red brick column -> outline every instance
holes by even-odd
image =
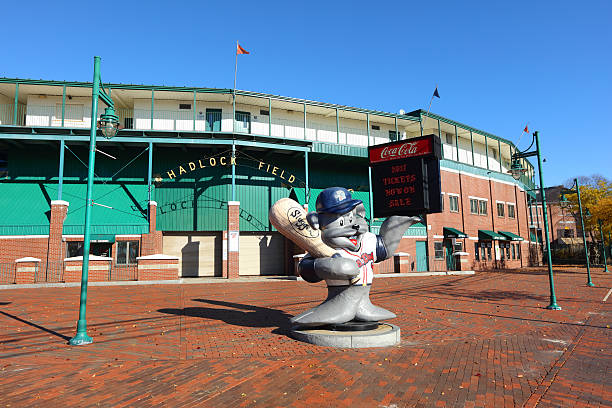
[[[142,234],[142,241],[141,254],[145,256],[157,254],[163,252],[163,239],[162,232],[156,230],[156,221],[157,203],[154,201],[149,201],[149,234]]]
[[[47,263],[60,263],[64,256],[62,248],[63,225],[68,209],[69,203],[61,200],[55,200],[51,202],[50,228],[49,232],[48,245]]]
[[[40,266],[40,259],[31,257],[28,257],[15,260],[16,265],[15,284],[28,284],[35,283],[35,275]]]
[[[144,256],[137,258],[138,266],[138,271],[137,280],[141,281],[148,280],[175,280],[179,278],[179,258],[174,256],[159,254]]]
[[[230,279],[238,278],[239,274],[239,219],[240,203],[237,201],[228,201],[228,215],[227,248],[227,278]]]
[[[90,255],[89,257],[88,280],[90,282],[94,282],[109,281],[111,262],[113,258]],[[82,274],[83,256],[77,256],[79,257],[68,258],[64,259],[64,282],[81,282]]]

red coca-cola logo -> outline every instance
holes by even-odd
[[[395,160],[404,158],[421,156],[432,153],[431,139],[422,139],[414,141],[409,141],[399,144],[393,144],[378,148],[375,147],[370,150],[370,162],[372,163]]]

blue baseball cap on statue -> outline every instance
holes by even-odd
[[[362,201],[357,199],[352,199],[351,193],[347,189],[340,187],[331,187],[322,191],[317,198],[316,203],[316,211],[319,213],[325,213],[342,214],[351,210],[361,203],[362,205]]]

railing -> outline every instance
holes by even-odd
[[[48,262],[46,263],[41,263],[36,272],[35,277],[35,282],[51,282],[55,283],[59,282],[63,282],[64,270],[64,262]]]
[[[111,264],[110,275],[109,281],[124,281],[137,280],[137,275],[138,269],[137,264],[128,264],[124,265],[120,264]]]
[[[16,265],[14,261],[10,263],[0,263],[0,284],[11,284],[15,283],[16,279]]]

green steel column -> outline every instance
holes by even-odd
[[[369,193],[369,209],[370,223],[374,222],[373,221],[373,206],[372,183],[372,179],[371,168],[372,167],[368,166],[368,171]],[[366,113],[366,120],[368,140],[368,146],[372,145],[371,144],[371,129],[369,117],[369,114]]]
[[[307,139],[306,134],[306,127],[307,123],[306,114],[306,105],[304,102],[303,107],[303,114],[304,132],[304,140],[306,140]]]
[[[420,132],[420,136],[423,136],[423,120],[422,113],[423,112],[419,111],[419,118]]]
[[[542,163],[538,131],[534,131],[534,135],[536,142],[536,148],[539,170],[540,192],[542,201],[543,215],[545,230],[546,245],[550,290],[550,304],[545,308],[553,310],[562,310],[557,304],[554,287],[554,283],[552,267],[552,263],[548,227],[548,220],[546,199],[544,191],[544,187]]]
[[[471,130],[470,131],[470,139],[471,145],[472,161],[472,165],[476,166],[475,165],[475,160],[474,149],[473,138],[473,134]]]
[[[605,246],[605,242],[603,232],[602,220],[600,218],[598,221],[599,225],[601,238],[602,244],[602,250],[604,262],[604,271],[602,272],[609,272],[608,268],[607,267],[607,259]]]
[[[455,131],[455,138],[456,148],[457,158],[457,162],[460,162],[459,149],[458,136],[458,132],[456,124],[454,127]]]
[[[57,199],[59,200],[63,199],[62,198],[63,183],[64,165],[65,142],[63,138],[60,142],[59,174],[58,187],[58,194]]]
[[[400,140],[400,138],[398,128],[397,117],[393,118],[395,119],[395,130],[396,140]]]
[[[308,151],[305,151],[305,202],[306,208],[308,208],[309,200],[309,192],[310,194],[309,187],[309,170],[308,155]]]
[[[580,214],[581,227],[583,238],[583,242],[585,250],[586,263],[587,267],[587,275],[588,279],[587,282],[587,286],[592,286],[590,287],[596,286],[592,282],[591,278],[589,257],[584,226],[580,192],[579,183],[577,179],[575,179],[578,201]]]
[[[339,115],[338,108],[336,108],[336,116],[337,134],[337,142],[338,146],[340,144],[339,141],[340,130],[339,129]]]
[[[502,162],[501,147],[501,143],[499,139],[498,140],[498,162],[499,166],[498,166],[500,173],[502,170]]]
[[[268,121],[269,129],[269,134],[268,136],[272,137],[272,124],[271,111],[272,113],[271,104],[271,98],[268,98],[268,117],[269,117]]]
[[[193,130],[195,133],[196,129],[196,93],[198,92],[194,91],[193,94]]]
[[[149,141],[148,152],[148,202],[150,203],[152,200],[152,174],[153,152],[153,143]],[[148,219],[150,222],[150,215],[148,212]],[[148,210],[149,209],[150,205],[147,205]]]
[[[19,83],[16,83],[14,100],[13,125],[17,125],[18,109],[18,103],[19,87]]]
[[[61,121],[61,127],[64,127],[65,121],[65,115],[66,97],[66,85],[63,86],[62,103],[62,111],[61,116],[62,114]]]
[[[489,165],[488,145],[488,139],[486,135],[485,136],[485,149],[487,170],[490,170]]]
[[[236,201],[236,186],[235,181],[236,177],[235,170],[235,165],[231,164],[232,174],[232,185],[231,183],[232,189],[232,201]],[[232,157],[235,161],[236,146],[235,145],[235,139],[233,139],[232,142]]]
[[[92,101],[90,135],[87,188],[86,199],[84,237],[82,271],[79,317],[76,336],[70,340],[70,345],[80,345],[92,343],[92,338],[87,335],[86,328],[86,307],[90,243],[90,231],[92,203],[92,196],[94,180],[95,156],[97,124],[97,111],[100,86],[100,57],[95,56],[94,59],[94,71],[92,89]]]
[[[152,131],[154,128],[154,90],[152,90],[151,103],[151,114],[150,127]]]

